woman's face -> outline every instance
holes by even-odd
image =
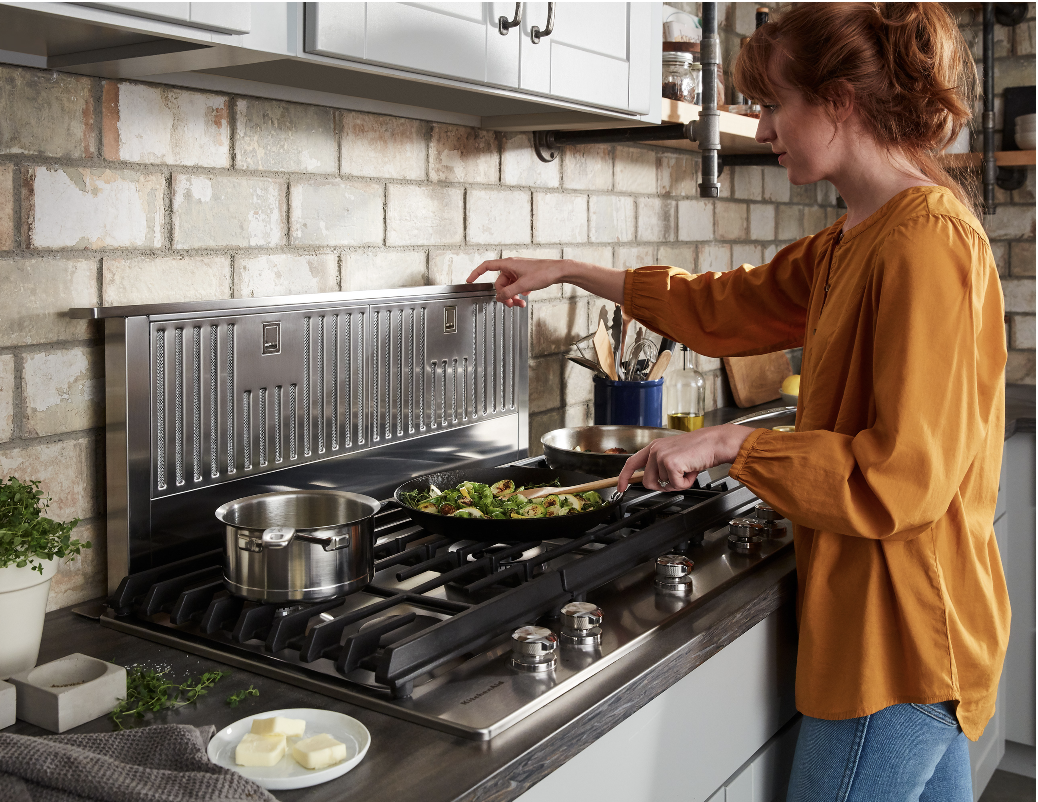
[[[758,142],[770,144],[773,152],[779,155],[779,164],[786,168],[789,181],[795,185],[807,184],[830,178],[838,169],[841,161],[839,153],[842,142],[835,125],[822,107],[809,103],[800,91],[789,85],[779,76],[773,59],[769,75],[777,97],[761,100],[762,111],[755,138]]]

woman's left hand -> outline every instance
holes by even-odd
[[[716,465],[734,461],[744,440],[753,432],[753,428],[732,424],[726,424],[707,428],[677,436],[658,438],[628,459],[618,481],[618,492],[624,492],[627,488],[632,474],[637,470],[644,468],[644,475],[641,482],[649,490],[681,491],[691,487],[700,472]]]

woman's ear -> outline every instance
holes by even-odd
[[[845,81],[837,81],[829,92],[829,102],[831,103],[834,121],[838,124],[845,122],[851,115],[854,110],[855,93],[853,88]]]

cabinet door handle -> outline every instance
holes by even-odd
[[[509,29],[521,25],[522,7],[521,2],[516,2],[514,17],[510,22],[506,16],[499,17],[498,24],[499,33],[504,36],[508,34]]]
[[[530,36],[533,44],[538,44],[542,37],[550,36],[553,30],[555,11],[555,2],[548,2],[548,17],[545,29],[543,31],[537,26],[532,26]]]

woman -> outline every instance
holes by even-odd
[[[794,522],[798,582],[799,648],[796,703],[804,715],[789,792],[789,800],[973,800],[966,738],[977,740],[992,715],[1009,632],[1009,602],[992,526],[1003,441],[1005,344],[1000,284],[987,240],[965,194],[932,157],[970,120],[975,70],[954,22],[940,4],[806,4],[757,30],[738,59],[735,76],[742,92],[763,102],[756,140],[770,144],[794,185],[829,180],[847,203],[847,214],[833,226],[782,249],[768,265],[700,276],[660,265],[622,272],[571,261],[507,259],[485,262],[469,278],[495,270],[498,300],[523,306],[522,295],[558,282],[571,283],[618,303],[652,329],[711,357],[746,355],[804,346],[796,432],[791,434],[726,425],[657,441],[628,460],[620,485],[644,465],[646,488],[684,490],[704,467],[731,462],[731,474]]]

